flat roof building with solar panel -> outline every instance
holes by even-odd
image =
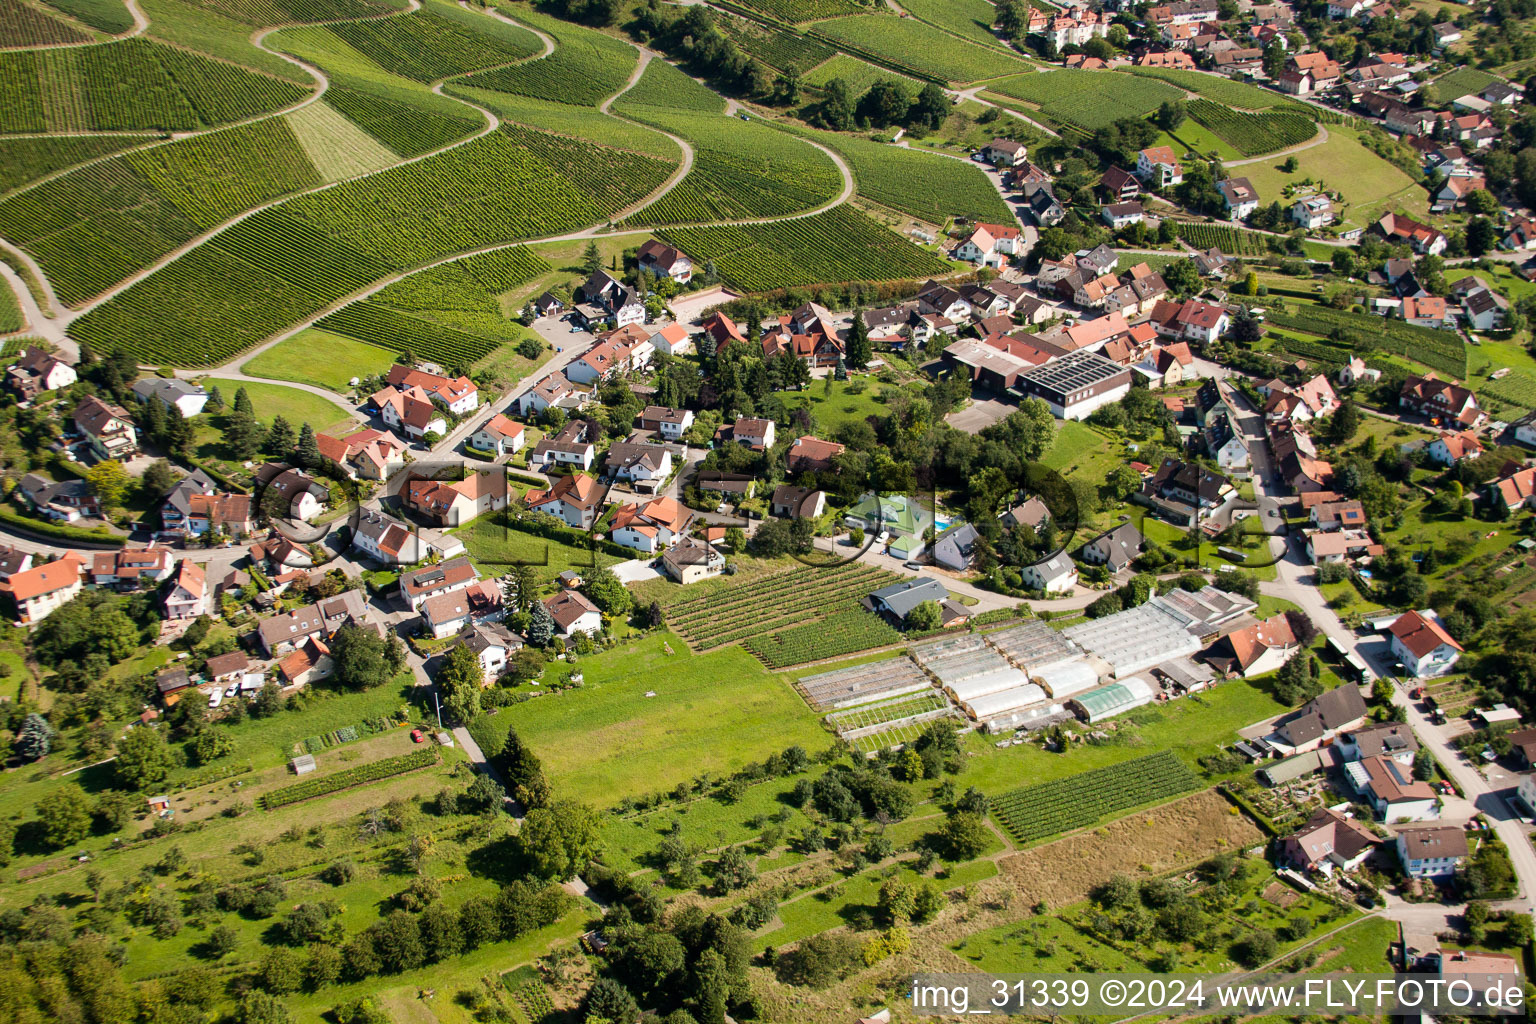
[[[1047,403],[1055,416],[1062,419],[1083,420],[1097,409],[1120,399],[1130,391],[1132,377],[1130,371],[1096,352],[1084,350],[1071,353],[1020,373],[1015,384],[1015,390],[1028,397],[1038,397]]]

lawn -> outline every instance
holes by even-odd
[[[1103,481],[1112,470],[1128,462],[1123,442],[1112,434],[1075,420],[1059,422],[1052,446],[1041,459],[1042,464],[1070,479],[1080,477],[1097,481]]]
[[[886,394],[895,394],[900,388],[887,386],[871,378],[853,377],[846,381],[835,381],[829,376],[822,382],[813,381],[804,392],[782,394],[785,404],[791,410],[807,407],[811,410],[815,429],[810,432],[834,433],[847,423],[862,422],[869,416],[884,417],[888,411],[883,399]]]
[[[1228,143],[1191,118],[1186,118],[1174,133],[1160,132],[1157,140],[1153,145],[1168,145],[1174,150],[1175,154],[1182,157],[1189,149],[1203,156],[1214,150],[1222,161],[1237,160],[1243,156]]]
[[[1250,179],[1264,201],[1281,198],[1285,185],[1308,179],[1321,180],[1328,190],[1341,192],[1345,201],[1339,215],[1341,220],[1354,226],[1364,226],[1385,212],[1400,210],[1415,216],[1425,216],[1427,209],[1427,193],[1408,175],[1361,145],[1356,131],[1338,125],[1328,125],[1329,141],[1294,154],[1299,168],[1291,175],[1278,170],[1282,159],[1265,159],[1241,166],[1241,173]]]
[[[501,514],[480,518],[456,531],[474,562],[486,573],[493,574],[506,571],[503,567],[515,564],[530,564],[536,566],[541,580],[548,582],[567,569],[591,568],[595,557],[598,565],[611,566],[622,560],[613,555],[556,539],[547,539],[508,525]]]
[[[516,705],[476,722],[479,730],[513,726],[540,757],[556,792],[607,807],[626,797],[667,790],[706,771],[721,775],[797,743],[813,753],[827,746],[830,738],[793,690],[738,646],[695,656],[675,634],[663,632],[580,661],[584,686]]]
[[[314,384],[344,395],[351,394],[351,378],[366,378],[387,373],[397,354],[374,345],[315,328],[308,328],[264,351],[241,367],[241,371],[252,376]]]
[[[1249,571],[1262,580],[1275,580],[1277,573],[1269,541],[1257,516],[1250,516],[1247,521],[1239,545],[1218,544],[1208,541],[1202,544],[1200,550],[1201,565],[1210,570],[1220,571],[1222,566],[1232,566]],[[1140,526],[1145,537],[1170,549],[1181,557],[1189,557],[1188,531],[1145,515]],[[1269,563],[1257,565],[1235,561],[1221,552],[1218,547],[1234,547],[1245,555],[1250,562]]]
[[[1035,744],[998,749],[991,739],[972,732],[963,743],[972,755],[962,781],[990,794],[1000,794],[1026,784],[1035,784],[1130,760],[1164,749],[1173,750],[1183,761],[1198,769],[1196,759],[1216,752],[1234,740],[1237,729],[1288,710],[1286,706],[1274,698],[1268,687],[1241,680],[1223,682],[1213,690],[1154,707],[1144,707],[1112,721],[1112,738],[1108,743],[1072,745],[1065,753],[1052,753]]]
[[[277,415],[282,415],[296,430],[302,423],[308,423],[318,432],[328,432],[331,428],[344,429],[353,425],[351,411],[315,394],[275,383],[269,384],[210,377],[198,381],[206,388],[218,387],[227,405],[232,406],[237,392],[243,387],[251,399],[257,420],[269,426]]]

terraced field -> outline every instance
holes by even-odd
[[[892,65],[922,78],[961,83],[1002,76],[1028,70],[1030,66],[1021,59],[1000,50],[961,40],[922,22],[889,14],[867,14],[816,25],[813,31],[852,55],[872,57],[879,63]]]
[[[111,131],[185,131],[231,123],[298,102],[311,91],[296,84],[142,38],[132,38],[96,46],[0,52],[0,133]]]
[[[442,3],[432,3],[414,12],[395,17],[339,23],[326,29],[389,73],[423,83],[526,59],[543,49],[537,37],[526,29]]]
[[[1184,99],[1184,91],[1160,81],[1110,72],[1061,70],[1015,78],[990,86],[990,91],[1035,105],[1046,116],[1064,126],[1075,127],[1089,133],[1123,118],[1146,116],[1165,101]]]
[[[22,186],[79,163],[111,154],[120,150],[155,140],[155,135],[116,135],[112,136],[73,136],[0,139],[0,193]]]
[[[618,39],[540,14],[532,8],[508,7],[509,14],[552,36],[557,44],[554,52],[542,59],[473,75],[461,80],[464,86],[520,95],[565,104],[593,106],[622,87],[634,68],[639,55],[635,48]]]
[[[295,199],[242,220],[75,322],[73,335],[105,347],[116,341],[145,361],[178,365],[217,364],[275,332],[304,320],[370,283],[458,252],[580,228],[603,220],[656,188],[671,170],[665,162],[509,125],[494,134],[435,157]]]
[[[916,246],[853,209],[841,205],[818,215],[755,226],[723,226],[663,229],[660,233],[698,260],[713,259],[722,277],[748,291],[847,281],[874,281],[921,277],[948,272],[951,265],[936,253]]]
[[[781,71],[795,71],[802,74],[833,56],[834,49],[822,41],[784,29],[769,29],[755,22],[740,18],[722,19],[722,28],[745,52],[769,66]]]

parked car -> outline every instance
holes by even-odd
[[[424,737],[422,730],[418,729],[413,729],[411,733],[411,738],[414,743],[423,743]]]
[[[230,685],[226,688],[223,695],[226,700],[237,695],[239,691],[239,684],[238,683]]]
[[[224,695],[223,690],[216,688],[212,693],[209,699],[208,706],[211,708],[218,708],[222,702]]]

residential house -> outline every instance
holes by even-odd
[[[966,571],[971,567],[980,534],[971,523],[961,523],[950,527],[937,537],[934,546],[934,559],[941,566],[956,571]]]
[[[1406,243],[1411,245],[1415,253],[1422,255],[1440,255],[1449,242],[1442,233],[1399,213],[1387,213],[1373,225],[1374,229],[1389,241]]]
[[[1509,302],[1504,296],[1486,287],[1474,287],[1461,294],[1462,315],[1470,328],[1480,331],[1497,330],[1503,326],[1509,307]]]
[[[33,564],[33,555],[21,549],[0,544],[0,581],[3,581],[18,573],[31,568]]]
[[[1071,558],[1063,552],[1059,552],[1039,562],[1020,567],[1020,573],[1025,588],[1032,591],[1038,591],[1048,594],[1068,593],[1074,589],[1078,581],[1078,572]]]
[[[499,622],[480,621],[466,624],[458,635],[458,642],[475,654],[481,666],[484,684],[488,685],[494,682],[505,670],[512,655],[523,648],[524,642]]]
[[[187,497],[188,512],[184,522],[186,535],[198,538],[210,532],[223,534],[231,538],[239,538],[252,534],[255,529],[255,508],[251,495],[218,492],[209,494],[195,493]]]
[[[1328,808],[1318,808],[1299,830],[1282,841],[1279,860],[1287,866],[1300,871],[1315,871],[1326,876],[1332,874],[1335,869],[1346,872],[1353,871],[1385,842],[1354,819]]]
[[[1253,678],[1279,669],[1300,647],[1296,624],[1289,613],[1281,612],[1267,619],[1221,637],[1202,652],[1201,657],[1215,668],[1225,674]]]
[[[1463,651],[1462,646],[1449,635],[1435,613],[1410,610],[1397,618],[1389,628],[1391,653],[1402,664],[1409,675],[1421,678],[1436,677],[1450,673]]]
[[[1137,497],[1141,502],[1149,505],[1171,519],[1183,523],[1191,522],[1199,515],[1207,514],[1233,499],[1237,492],[1229,478],[1192,463],[1169,458],[1165,460],[1154,474],[1146,480]]]
[[[336,464],[347,476],[361,480],[381,481],[387,479],[405,464],[404,455],[407,449],[407,443],[391,432],[372,429],[367,429],[339,438],[324,434],[316,434],[317,445],[323,457]]]
[[[1330,0],[1327,6],[1328,17],[1333,20],[1339,20],[1357,17],[1362,13],[1374,6],[1375,0]]]
[[[531,388],[514,400],[519,414],[525,417],[537,416],[547,408],[570,398],[576,393],[569,380],[563,374],[555,373],[540,380]]]
[[[139,587],[148,584],[157,584],[169,578],[175,568],[175,558],[168,548],[152,545],[141,549],[124,548],[108,552],[97,552],[92,555],[91,582],[98,586],[124,586]]]
[[[1053,185],[1048,182],[1028,182],[1021,188],[1021,205],[1028,213],[1038,227],[1052,227],[1060,223],[1066,216],[1066,209],[1055,194]]]
[[[1426,295],[1418,297],[1410,295],[1402,299],[1400,308],[1403,319],[1412,325],[1433,328],[1444,327],[1448,321],[1448,310],[1447,301],[1440,296]]]
[[[303,687],[322,681],[334,674],[335,668],[329,645],[318,637],[310,636],[295,645],[295,649],[280,661],[277,668],[285,687]]]
[[[15,608],[15,621],[27,626],[39,622],[79,593],[82,585],[83,556],[70,550],[57,560],[12,573],[8,578],[0,582],[0,595],[8,595]]]
[[[538,317],[549,317],[559,314],[565,307],[565,303],[546,290],[531,302]]]
[[[1000,522],[1006,529],[1017,529],[1025,525],[1038,532],[1051,517],[1048,506],[1038,497],[1031,496],[1021,503],[1004,511],[999,517]]]
[[[695,350],[694,338],[683,324],[672,323],[653,334],[648,339],[654,351],[674,356],[691,355]]]
[[[695,518],[693,512],[671,497],[656,497],[644,502],[622,505],[614,515],[610,528],[610,537],[616,544],[647,554],[654,554],[680,540]]]
[[[726,560],[724,555],[712,545],[690,537],[683,537],[664,551],[661,561],[663,569],[679,583],[685,585],[719,575],[724,571]]]
[[[594,385],[629,371],[643,368],[649,364],[654,351],[649,339],[652,334],[640,322],[632,322],[604,334],[585,352],[566,366],[563,372],[569,380],[576,383]]]
[[[695,416],[691,410],[648,405],[639,415],[639,425],[641,429],[654,431],[667,440],[678,441],[693,424]]]
[[[388,384],[403,392],[413,388],[419,389],[427,394],[430,399],[457,416],[462,416],[478,408],[478,389],[467,376],[452,378],[424,371],[397,363],[392,365],[386,379]]]
[[[499,412],[486,421],[469,439],[469,446],[481,452],[489,452],[498,457],[514,454],[523,448],[525,441],[525,427]]]
[[[250,665],[249,657],[241,650],[208,658],[205,663],[205,673],[214,683],[227,685],[234,682],[242,682]]]
[[[1357,500],[1320,502],[1310,508],[1310,518],[1314,527],[1325,532],[1354,529],[1364,529],[1367,524],[1367,517],[1361,502]]]
[[[948,600],[948,592],[940,581],[931,577],[918,576],[914,578],[900,581],[874,591],[869,595],[868,602],[872,610],[890,617],[899,625],[904,625],[908,617],[917,606],[929,601],[941,604]]]
[[[1136,198],[1141,190],[1141,183],[1135,175],[1116,166],[1112,166],[1101,176],[1099,187],[1111,202],[1125,202]]]
[[[34,472],[22,477],[17,489],[25,500],[39,516],[61,522],[73,522],[82,518],[98,518],[101,514],[99,501],[89,481],[76,477],[57,482],[51,481]]]
[[[1368,725],[1339,733],[1332,744],[1346,762],[1358,761],[1374,757],[1384,757],[1404,767],[1411,767],[1420,746],[1408,724],[1388,721]]]
[[[1182,168],[1174,156],[1172,149],[1166,146],[1144,148],[1139,152],[1136,173],[1137,177],[1148,186],[1155,189],[1167,188],[1181,183],[1183,179]]]
[[[1021,248],[1021,232],[1019,227],[985,223],[978,223],[971,232],[954,250],[955,259],[992,266],[1000,266]]]
[[[691,259],[679,249],[654,238],[646,241],[639,249],[637,256],[639,266],[657,276],[668,278],[680,285],[689,283],[693,274],[693,264]]]
[[[1352,356],[1348,362],[1338,371],[1337,378],[1341,386],[1352,386],[1362,381],[1374,381],[1380,378],[1381,374],[1380,370],[1369,368],[1362,359],[1357,356]]]
[[[1536,508],[1536,466],[1516,471],[1489,484],[1487,494],[1489,500],[1497,500],[1513,512],[1527,507]]]
[[[1364,529],[1342,529],[1333,532],[1311,531],[1306,536],[1306,551],[1312,564],[1317,565],[1328,563],[1339,564],[1351,559],[1379,556],[1385,550]]]
[[[824,491],[787,484],[782,484],[775,488],[770,498],[770,512],[775,516],[785,518],[799,518],[814,519],[819,517],[824,513],[826,505],[826,495]]]
[[[1105,205],[1101,209],[1101,216],[1105,223],[1113,230],[1119,230],[1143,222],[1145,214],[1141,202],[1131,201]]]
[[[559,634],[568,639],[579,633],[597,634],[602,628],[602,616],[597,606],[578,590],[564,589],[559,593],[542,601],[554,620]]]
[[[86,440],[98,459],[112,459],[126,462],[140,452],[136,429],[126,410],[93,394],[81,400],[72,414],[76,428]]]
[[[1226,178],[1216,184],[1221,193],[1226,207],[1228,219],[1234,221],[1243,221],[1256,210],[1259,204],[1259,195],[1248,178],[1244,177]]]
[[[980,151],[986,161],[996,166],[1011,167],[1027,162],[1027,148],[1024,144],[1011,139],[995,138]]]
[[[605,456],[604,470],[612,479],[628,483],[637,491],[654,493],[673,473],[672,452],[667,446],[643,442],[616,442],[611,445]]]
[[[447,433],[448,421],[426,390],[411,385],[401,390],[391,385],[370,396],[367,404],[378,411],[383,422],[392,431],[398,430],[411,440],[421,442],[429,434],[441,436]]]
[[[1531,412],[1516,420],[1512,425],[1516,441],[1529,446],[1536,447],[1536,412]]]
[[[725,439],[740,444],[757,451],[762,451],[772,447],[775,442],[776,424],[772,419],[742,417],[726,428]]]
[[[1272,737],[1265,737],[1267,741],[1293,753],[1305,752],[1329,744],[1342,731],[1352,729],[1361,724],[1367,716],[1367,708],[1357,686],[1351,683],[1346,683],[1324,692],[1295,711],[1283,716],[1275,722],[1275,731]]]
[[[1247,438],[1234,422],[1234,418],[1226,406],[1222,405],[1207,415],[1205,425],[1202,431],[1202,439],[1206,450],[1222,470],[1240,470],[1248,468],[1251,462]]]
[[[255,471],[262,514],[274,519],[290,518],[302,522],[311,522],[323,509],[330,496],[329,488],[302,470],[282,463],[263,463]]]
[[[617,328],[643,323],[645,316],[644,296],[640,295],[636,290],[624,285],[605,271],[600,269],[593,272],[581,288],[583,301],[577,308],[576,313],[584,324],[591,325],[611,318]]]
[[[1459,385],[1439,380],[1432,372],[1423,376],[1411,375],[1405,379],[1399,394],[1399,406],[1425,417],[1435,424],[1458,424],[1464,427],[1477,427],[1486,416],[1478,407],[1476,397],[1470,390]]]
[[[574,419],[567,422],[556,435],[542,437],[528,453],[528,466],[532,469],[541,469],[547,466],[569,466],[585,471],[591,469],[596,457],[596,447],[588,438],[587,421]]]
[[[459,526],[469,523],[482,514],[503,509],[508,506],[510,493],[505,475],[499,471],[470,468],[463,480],[454,481],[419,478],[409,480],[404,496],[407,505],[445,527]]]
[[[914,559],[926,549],[926,533],[935,525],[934,513],[913,498],[903,494],[881,495],[869,492],[845,514],[844,523],[847,527],[863,529],[866,534],[888,533],[887,544],[890,555],[902,559]]]
[[[257,635],[267,656],[274,657],[291,652],[311,638],[323,638],[325,634],[325,619],[317,605],[307,605],[262,621],[257,628]]]
[[[1378,755],[1347,764],[1344,770],[1356,792],[1363,796],[1379,818],[1386,824],[1427,820],[1438,817],[1439,809],[1436,794],[1428,783],[1414,778],[1411,768],[1386,757]]]
[[[353,534],[353,545],[369,557],[389,565],[410,565],[434,555],[440,558],[452,558],[464,553],[463,542],[453,535],[425,529],[417,531],[404,522],[381,512],[365,509],[359,515]]]
[[[1332,223],[1334,219],[1332,201],[1327,195],[1315,194],[1298,199],[1291,207],[1289,212],[1291,220],[1303,229],[1311,231]]]
[[[1434,441],[1428,445],[1427,454],[1430,459],[1442,466],[1453,466],[1465,460],[1478,458],[1483,454],[1483,448],[1476,436],[1469,430],[1451,432],[1442,430]]]
[[[1282,91],[1295,95],[1306,95],[1325,90],[1337,84],[1341,76],[1340,65],[1321,52],[1294,53],[1287,59],[1277,83]]]
[[[424,601],[431,597],[467,588],[477,581],[478,575],[467,556],[419,568],[402,574],[399,580],[399,594],[412,612],[419,612]]]
[[[202,413],[210,396],[201,385],[177,378],[145,377],[134,382],[131,389],[139,403],[147,403],[152,400],[158,401],[167,409],[175,408],[186,419]]]
[[[475,581],[468,586],[438,593],[424,599],[420,604],[422,620],[434,638],[439,639],[454,634],[475,623],[501,621],[505,611],[501,589],[493,580]]]
[[[739,327],[733,320],[721,313],[717,312],[711,315],[702,322],[703,332],[711,337],[717,351],[734,342],[745,344],[747,339]]]
[[[834,467],[836,458],[844,452],[845,446],[839,443],[827,441],[810,436],[802,436],[795,439],[788,450],[786,460],[787,468],[790,473],[823,472],[831,471]]]
[[[29,401],[41,394],[74,384],[78,378],[74,367],[57,356],[34,346],[28,346],[20,352],[6,374],[6,386],[20,401]]]
[[[184,558],[179,563],[164,598],[165,615],[169,619],[195,618],[208,613],[210,606],[205,571],[201,565]]]
[[[1229,317],[1224,307],[1191,298],[1177,306],[1170,321],[1166,323],[1157,323],[1154,313],[1154,324],[1159,334],[1188,341],[1196,341],[1206,345],[1213,342],[1226,332],[1229,324]]]
[[[1133,522],[1127,520],[1089,540],[1078,552],[1080,558],[1091,565],[1102,565],[1115,574],[1129,568],[1140,553],[1144,540],[1143,536]]]
[[[574,529],[589,530],[600,515],[605,504],[605,491],[593,478],[581,472],[557,478],[549,489],[529,491],[524,500],[528,508],[556,516]]]
[[[1512,217],[1504,229],[1500,244],[1505,250],[1518,250],[1536,246],[1536,220],[1525,216]]]
[[[1487,181],[1482,175],[1472,174],[1451,174],[1431,196],[1433,203],[1431,209],[1435,212],[1443,213],[1462,208],[1467,197],[1473,192],[1479,190],[1487,190]]]

